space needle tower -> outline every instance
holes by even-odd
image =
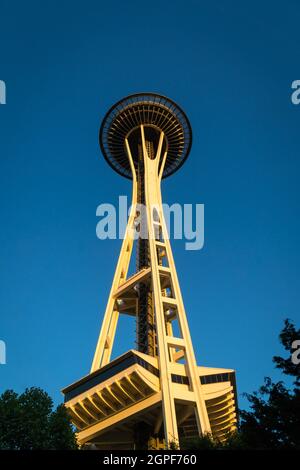
[[[168,98],[154,93],[139,93],[127,97],[117,102],[106,114],[101,125],[99,137],[102,154],[108,163],[119,175],[132,180],[132,204],[122,245],[106,307],[90,373],[64,389],[65,405],[77,430],[77,438],[80,445],[101,449],[167,449],[173,446],[179,448],[184,440],[209,433],[216,439],[225,441],[230,432],[236,430],[236,396],[235,373],[232,369],[198,366],[196,360],[162,206],[161,181],[174,173],[184,164],[191,150],[192,136],[191,126],[186,115],[180,107]],[[120,315],[134,316],[136,323],[136,342],[135,347],[115,359],[111,356]],[[136,272],[129,275],[129,268],[133,255],[135,259]],[[191,315],[201,315],[201,312],[190,312]],[[201,285],[195,296],[201,295]]]

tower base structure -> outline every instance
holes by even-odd
[[[168,449],[164,436],[162,400],[158,359],[134,350],[130,350],[105,366],[67,387],[63,391],[65,398],[65,405],[77,430],[77,437],[79,445],[87,448],[105,450],[156,449]],[[236,395],[235,372],[231,369],[203,367],[197,367],[211,428],[211,434],[214,439],[223,442],[236,428]],[[183,442],[199,436],[192,393],[189,389],[189,383],[184,364],[173,364],[171,373],[177,420],[179,442],[174,440],[175,447],[181,447]]]

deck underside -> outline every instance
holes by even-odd
[[[63,390],[66,399],[65,405],[78,432],[77,437],[80,445],[90,445],[100,449],[122,449],[147,448],[164,446],[162,403],[162,395],[158,369],[155,365],[155,358],[140,353],[136,351],[130,351],[105,367]],[[234,372],[230,370],[199,367],[199,380],[201,381],[213,437],[221,441],[236,428],[236,407],[234,377]],[[189,389],[184,366],[178,364],[172,375],[172,384],[174,392],[179,436],[179,440],[192,438],[198,435],[197,424],[194,409],[193,394]]]

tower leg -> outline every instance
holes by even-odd
[[[132,159],[130,156],[130,162],[132,170],[133,178],[132,203],[127,225],[120,253],[108,301],[99,337],[97,344],[91,369],[91,373],[109,362],[112,350],[119,315],[115,308],[115,302],[114,293],[117,289],[126,279],[132,252],[135,232],[134,223],[136,215],[137,195],[137,182],[135,170]],[[127,140],[126,142],[128,150],[129,149]]]
[[[141,132],[145,171],[145,194],[147,214],[153,292],[159,354],[161,385],[163,396],[163,408],[165,435],[168,447],[172,441],[178,442],[178,432],[171,369],[172,356],[174,352],[174,346],[179,346],[187,365],[190,388],[194,393],[199,434],[211,432],[209,420],[201,388],[200,380],[186,317],[172,252],[163,213],[160,186],[164,162],[166,155],[162,156],[162,148],[164,136],[161,131],[155,158],[150,158],[144,127],[141,125]],[[159,265],[158,252],[158,247],[165,250],[168,263],[168,269],[172,294],[172,303],[177,317],[182,338],[178,339],[172,336],[172,327],[168,323],[166,316],[167,309],[165,305],[171,302],[162,293],[160,270],[163,268]]]

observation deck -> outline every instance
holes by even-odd
[[[183,110],[174,102],[168,98],[154,93],[140,93],[127,96],[109,109],[103,120],[100,130],[99,137],[100,147],[105,158],[111,167],[118,173],[127,178],[132,179],[131,169],[125,146],[125,139],[128,138],[136,139],[138,134],[134,132],[142,125],[153,129],[152,139],[155,139],[155,131],[159,132],[163,131],[165,135],[165,143],[167,151],[167,156],[162,177],[165,178],[171,175],[181,167],[187,158],[191,149],[192,137],[192,133],[191,126],[187,117]],[[134,164],[137,169],[138,161],[138,154],[136,151],[133,155]]]

